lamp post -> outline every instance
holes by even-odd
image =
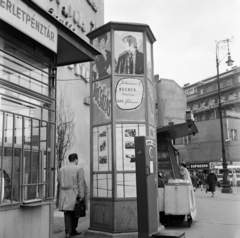
[[[220,126],[221,134],[222,152],[222,156],[223,174],[222,193],[231,193],[231,188],[230,183],[227,178],[228,176],[228,169],[227,165],[228,165],[226,158],[225,147],[224,135],[223,126],[222,109],[221,96],[220,86],[219,69],[219,65],[221,61],[218,58],[218,48],[221,43],[227,43],[228,51],[227,56],[228,54],[228,59],[226,62],[228,66],[232,66],[234,61],[231,58],[229,48],[229,44],[230,40],[229,39],[223,40],[222,40],[216,43],[216,61],[217,73],[218,91],[218,96],[219,104],[218,108],[219,110]]]

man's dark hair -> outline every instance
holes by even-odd
[[[103,39],[105,40],[105,44],[108,38],[106,33],[98,37],[98,42],[102,41],[100,40]]]
[[[74,154],[71,154],[68,156],[69,162],[74,162],[77,158],[78,160],[78,155],[76,153],[72,153]]]
[[[133,45],[133,47],[137,48],[137,39],[134,37],[130,35],[126,36],[121,40],[124,41],[128,42],[129,46],[132,45]]]

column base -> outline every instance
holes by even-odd
[[[104,232],[95,230],[91,230],[89,229],[84,233],[84,237],[99,238],[138,238],[138,232],[134,232],[116,233]],[[158,232],[156,234],[160,233],[164,231],[165,231],[165,227],[163,225],[159,224],[158,228]],[[180,236],[178,237],[184,238],[184,236]],[[149,236],[149,238],[153,237],[154,236]]]
[[[162,231],[152,235],[152,238],[185,238],[186,236],[185,237],[185,232],[179,231],[164,230]]]
[[[85,231],[84,237],[99,238],[138,238],[138,232],[121,233],[111,233],[98,231],[92,230],[89,230]]]

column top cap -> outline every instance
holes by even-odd
[[[151,43],[153,44],[156,40],[155,36],[153,34],[149,25],[140,23],[121,22],[115,22],[111,21],[99,27],[93,31],[87,34],[87,37],[91,39],[93,39],[106,32],[109,32],[111,29],[116,30],[125,31],[129,31],[144,32],[145,31]]]

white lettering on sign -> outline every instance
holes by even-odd
[[[108,118],[110,118],[111,112],[111,100],[110,89],[104,84],[99,83],[101,82],[97,82],[93,84],[93,100],[94,102],[98,107],[106,116]]]
[[[57,53],[57,28],[51,24],[44,18],[21,1],[19,0],[9,1],[11,0],[0,0],[0,18],[14,27],[45,46],[56,53]]]
[[[150,140],[146,140],[146,145],[149,145],[147,146],[152,145],[150,146],[156,147],[156,143],[154,141]]]
[[[116,87],[116,102],[119,108],[123,110],[129,110],[136,109],[141,105],[143,98],[144,89],[143,87],[143,83],[140,79],[134,78],[126,78],[119,80],[119,81]]]
[[[207,168],[210,166],[207,164],[192,164],[191,163],[190,168],[194,168],[192,169],[197,168]]]

